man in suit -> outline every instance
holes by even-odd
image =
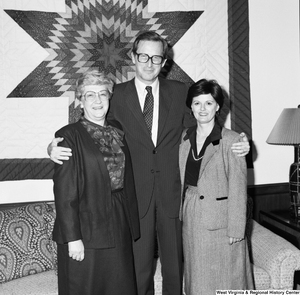
[[[120,122],[124,131],[131,155],[139,210],[141,233],[141,238],[133,244],[138,290],[138,295],[154,295],[155,250],[157,238],[160,261],[162,265],[163,295],[182,295],[182,252],[181,223],[179,219],[180,197],[180,181],[178,161],[179,144],[183,128],[195,123],[191,117],[185,103],[187,92],[187,86],[179,81],[160,79],[158,75],[165,64],[167,58],[168,44],[161,36],[154,32],[145,32],[137,36],[134,42],[131,56],[136,72],[136,78],[130,81],[116,85],[111,103],[108,119],[114,119]],[[56,138],[49,147],[48,152],[56,163],[63,163],[59,160],[66,160],[71,154],[70,150],[62,151],[52,147],[56,145]],[[235,147],[237,151],[250,150],[247,138]]]

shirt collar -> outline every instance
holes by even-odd
[[[135,78],[135,85],[139,96],[140,96],[144,97],[146,92],[145,88],[147,87],[145,86],[151,86],[152,88],[152,93],[156,93],[159,85],[159,81],[157,77],[156,79],[151,85],[147,85],[139,80],[140,79]]]
[[[124,146],[123,145],[121,141],[123,140],[124,132],[121,130],[117,128],[107,124],[107,122],[105,122],[104,126],[96,124],[96,123],[90,121],[83,116],[81,116],[80,120],[83,125],[84,126],[86,127],[88,131],[94,130],[99,130],[105,133],[110,133],[115,139],[119,144],[120,146]]]
[[[220,144],[219,143],[220,139],[222,139],[222,133],[221,135],[222,127],[216,118],[215,124],[209,136],[208,137],[210,142],[214,145]],[[185,140],[190,139],[194,136],[196,132],[197,126],[193,126],[187,130],[185,137],[183,139]]]
[[[222,128],[218,121],[216,120],[214,127],[210,135],[210,139],[213,144],[214,145],[220,144],[219,143],[220,139],[222,139],[222,133],[221,135],[222,129]]]

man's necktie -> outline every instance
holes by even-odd
[[[146,88],[147,92],[145,100],[143,112],[144,118],[150,134],[151,135],[152,128],[153,114],[154,100],[152,92],[152,88],[151,86],[147,86]]]

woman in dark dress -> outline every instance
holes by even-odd
[[[113,81],[95,69],[85,73],[77,80],[76,95],[83,110],[83,115],[78,122],[66,126],[57,131],[55,136],[65,138],[59,145],[70,147],[72,151],[72,157],[62,165],[56,164],[53,178],[55,201],[57,215],[53,232],[53,238],[58,244],[58,277],[59,295],[136,295],[136,285],[132,247],[132,240],[139,239],[139,225],[138,212],[130,156],[123,133],[116,122],[107,123],[106,118],[113,87]]]

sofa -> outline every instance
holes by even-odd
[[[3,295],[35,295],[41,295],[45,294],[54,295],[58,295],[56,265],[57,265],[56,256],[57,258],[56,244],[51,239],[55,216],[54,203],[38,202],[19,205],[8,206],[6,205],[0,205],[0,294]]]
[[[276,289],[289,290],[293,289],[294,283],[294,275],[295,271],[300,270],[300,250],[286,240],[267,229],[252,219],[251,219],[248,225],[249,245],[250,256],[252,261],[253,272],[255,287],[258,290],[265,290]]]
[[[39,202],[33,203],[14,205],[11,207],[0,205],[0,295],[57,295],[57,252],[56,245],[51,239],[55,216],[55,211],[53,202]],[[259,224],[250,218],[247,228],[250,255],[253,262],[253,273],[256,289],[292,289],[294,272],[300,269],[300,251],[290,243]],[[161,287],[160,262],[158,261],[155,276],[155,287],[157,295],[161,295]]]

